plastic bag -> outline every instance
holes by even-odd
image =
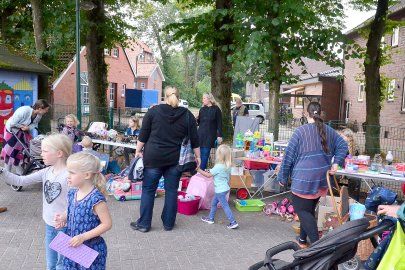
[[[377,270],[401,270],[405,269],[405,258],[404,254],[405,248],[405,234],[401,226],[400,222],[397,222],[396,229],[388,248],[382,260],[378,266]]]

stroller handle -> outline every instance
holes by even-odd
[[[386,219],[385,219],[378,225],[368,230],[359,236],[359,239],[362,240],[373,238],[373,236],[377,235],[383,232],[384,231],[391,229],[395,224],[392,220]]]
[[[264,265],[266,266],[267,265],[269,269],[274,269],[272,257],[277,254],[290,249],[296,251],[301,249],[297,243],[290,241],[278,245],[274,247],[269,249],[266,253],[266,257],[264,261]]]

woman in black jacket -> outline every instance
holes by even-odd
[[[166,87],[165,92],[165,98],[166,104],[161,104],[153,107],[146,113],[142,122],[142,127],[138,139],[135,157],[143,156],[144,170],[144,180],[142,184],[142,192],[140,208],[140,218],[135,222],[131,222],[130,226],[134,229],[143,232],[149,232],[151,225],[155,196],[159,181],[162,176],[164,177],[165,197],[165,202],[161,217],[165,231],[169,231],[174,227],[177,211],[177,191],[181,174],[177,169],[182,141],[185,137],[190,129],[190,140],[197,162],[197,168],[201,163],[196,121],[193,115],[189,110],[179,106],[179,93],[177,89],[173,87]]]
[[[199,114],[197,120],[199,126],[198,131],[199,141],[201,152],[201,164],[200,169],[206,170],[211,148],[215,147],[215,141],[217,140],[218,144],[222,143],[222,116],[220,108],[218,107],[214,98],[211,93],[203,93],[203,107],[199,110]]]

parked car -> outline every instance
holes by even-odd
[[[258,117],[259,119],[260,124],[262,124],[264,121],[266,117],[266,114],[265,114],[263,105],[258,103],[242,103],[248,108],[249,116],[251,116]],[[231,109],[232,109],[236,106],[232,104]]]
[[[180,99],[180,103],[179,106],[182,107],[187,108],[188,110],[189,105],[187,101],[182,99]]]

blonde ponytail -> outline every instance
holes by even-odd
[[[169,86],[167,87],[166,87],[164,91],[165,93],[165,99],[167,104],[175,108],[179,107],[179,92],[177,88],[175,87]]]
[[[89,153],[83,152],[79,152],[70,156],[67,160],[67,164],[68,168],[72,168],[75,170],[82,172],[89,172],[93,174],[92,181],[94,185],[99,191],[105,195],[107,195],[106,186],[106,180],[104,176],[103,176],[101,172],[103,168],[102,164],[99,159],[99,158]]]

